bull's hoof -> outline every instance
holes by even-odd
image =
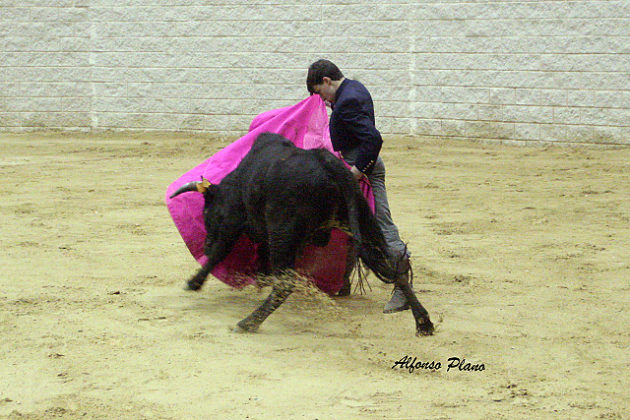
[[[184,290],[191,291],[197,291],[201,289],[201,285],[198,283],[191,280],[191,281],[186,282],[185,287],[184,285]]]
[[[416,336],[426,336],[433,335],[434,330],[434,326],[432,322],[431,322],[429,318],[426,318],[422,324],[417,323],[417,327]]]
[[[251,333],[251,331],[247,330],[244,329],[237,325],[236,327],[231,328],[231,332],[233,333],[240,334],[244,334]]]
[[[243,320],[242,322],[241,320],[233,330],[233,332],[238,333],[253,333],[257,331],[259,326],[248,323]]]

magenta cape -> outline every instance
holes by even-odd
[[[166,204],[172,218],[184,241],[194,258],[202,265],[208,261],[203,251],[206,233],[203,221],[203,211],[204,201],[202,195],[197,193],[188,193],[177,196],[173,199],[169,198],[179,187],[188,182],[200,180],[202,176],[214,184],[219,184],[224,177],[237,167],[243,158],[249,151],[258,135],[264,132],[271,132],[279,134],[289,139],[297,146],[305,149],[324,148],[334,153],[330,139],[328,125],[328,117],[324,103],[318,95],[313,95],[292,106],[268,111],[257,116],[250,125],[249,132],[202,163],[184,174],[169,186],[166,193]],[[346,258],[350,237],[338,229],[333,229],[330,242],[326,247],[307,246],[302,254],[296,261],[296,270],[309,276],[322,291],[331,294],[338,292],[342,286],[346,263]],[[232,252],[211,272],[214,276],[228,285],[239,288],[254,283],[254,276],[259,270],[256,244],[243,235],[236,244]],[[359,183],[372,209],[374,205],[370,184],[366,180]]]

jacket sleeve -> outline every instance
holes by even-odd
[[[348,133],[358,141],[360,150],[359,154],[354,165],[363,173],[369,173],[374,165],[382,147],[382,139],[381,135],[370,118],[368,113],[361,105],[358,100],[354,99],[343,105],[345,106],[340,111],[340,118],[343,122]]]

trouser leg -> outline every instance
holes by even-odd
[[[378,223],[384,235],[388,248],[393,256],[402,256],[404,253],[408,259],[409,255],[405,243],[400,239],[399,231],[392,218],[387,196],[385,181],[385,166],[381,157],[378,157],[372,171],[368,176],[373,192],[375,204],[375,215]]]
[[[386,174],[385,166],[382,158],[379,156],[376,161],[370,174],[367,175],[371,185],[375,204],[375,215],[377,222],[383,233],[389,250],[393,256],[401,256],[404,252],[408,258],[411,254],[406,250],[406,246],[399,236],[399,231],[393,220],[389,206],[385,182]],[[354,165],[358,153],[358,149],[354,149],[344,154],[344,158],[349,165]]]

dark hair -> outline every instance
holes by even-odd
[[[314,86],[322,83],[324,77],[327,77],[334,81],[341,80],[344,76],[337,66],[329,60],[321,59],[309,65],[306,83],[308,92],[312,95],[314,92]]]

